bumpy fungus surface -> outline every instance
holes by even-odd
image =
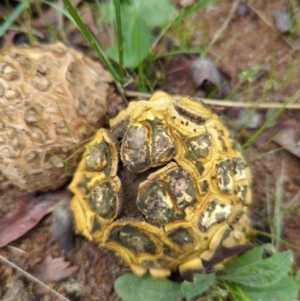
[[[164,277],[169,275],[171,271],[178,269],[183,274],[192,270],[202,270],[204,261],[212,260],[218,249],[238,246],[247,243],[245,235],[249,229],[248,211],[247,206],[251,201],[251,174],[237,145],[220,119],[207,108],[203,103],[187,98],[176,100],[162,92],[158,92],[148,101],[131,102],[128,108],[111,121],[111,130],[100,129],[95,137],[87,146],[70,188],[74,195],[71,204],[77,230],[86,237],[119,254],[137,275],[143,275],[148,269],[154,277]]]
[[[7,47],[1,50],[0,55],[0,171],[11,183],[29,191],[45,191],[58,188],[66,181],[68,175],[73,172],[81,153],[80,149],[82,142],[93,134],[101,125],[101,120],[107,109],[107,102],[108,84],[112,79],[109,73],[103,69],[99,63],[92,61],[79,52],[67,47],[60,43],[38,46]]]

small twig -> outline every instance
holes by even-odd
[[[221,100],[211,99],[192,97],[195,99],[200,100],[207,104],[215,106],[228,107],[250,108],[265,109],[281,108],[285,104],[283,103],[259,103],[261,104],[253,103],[243,103],[231,100]],[[149,99],[152,95],[153,94],[137,92],[135,91],[125,90],[125,95],[128,97],[140,97],[145,99]],[[287,109],[300,109],[300,104],[296,104],[292,103],[293,104],[289,104],[284,108]],[[177,98],[177,99],[185,96],[181,95],[172,95],[172,97]]]
[[[118,45],[119,63],[119,74],[120,82],[123,83],[124,79],[124,69],[123,71],[124,63],[124,52],[123,39],[124,39],[122,27],[122,21],[120,5],[120,0],[114,0],[113,3],[114,3],[115,13],[116,24],[118,41]]]
[[[69,161],[84,149],[84,146],[85,142],[89,142],[93,137],[89,137],[91,138],[86,139],[82,142],[80,147],[68,157],[67,156],[66,161]]]
[[[59,298],[59,300],[67,301],[71,301],[71,300],[63,296],[56,291],[51,288],[30,274],[7,259],[1,255],[0,256],[0,261],[10,266],[16,270],[21,274],[28,278],[35,283],[43,287],[49,291],[55,296]]]
[[[115,81],[115,86],[117,91],[122,98],[127,108],[128,104],[128,101],[125,95],[123,86],[119,83],[120,82]]]
[[[273,198],[271,195],[270,189],[267,189],[266,194],[266,203],[267,215],[266,217],[268,221],[268,224],[270,228],[270,232],[272,235],[272,244],[274,245],[275,240],[276,241],[274,225],[271,220],[272,210],[272,206],[271,201]],[[271,187],[271,184],[272,182],[270,174],[268,174],[266,178],[266,186],[264,187]],[[267,161],[264,165],[269,169],[268,165],[269,161]]]
[[[6,249],[10,251],[12,253],[18,254],[18,255],[27,253],[23,250],[19,248],[15,247],[11,245],[6,245]]]
[[[211,40],[208,47],[209,48],[215,43],[226,29],[228,26],[230,22],[233,17],[236,10],[240,1],[241,0],[236,0],[233,4],[231,9],[227,17],[221,27],[216,31]]]

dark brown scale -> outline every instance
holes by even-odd
[[[185,209],[190,206],[192,207],[196,202],[196,193],[195,184],[190,173],[184,169],[180,167],[175,170],[173,170],[167,174],[169,176],[169,180],[168,184],[170,192],[178,207],[183,214]],[[184,196],[186,195],[190,197],[189,201]]]
[[[206,121],[206,120],[200,117],[201,116],[194,115],[190,112],[189,112],[178,106],[174,105],[174,109],[176,110],[179,115],[183,117],[189,121],[194,123],[198,125],[205,125]]]
[[[98,171],[103,170],[108,164],[108,170],[104,173],[107,175],[109,174],[111,166],[111,158],[112,156],[108,146],[106,142],[102,142],[98,144],[97,144],[90,148],[89,153],[89,155],[85,157],[85,167],[87,170],[91,170]]]
[[[158,181],[154,181],[147,185],[146,187],[142,193],[141,193],[137,202],[138,208],[148,217],[149,217],[157,223],[162,224],[168,223],[173,221],[177,218],[175,209],[174,207],[170,207],[168,203],[164,200],[168,197],[168,193],[166,188],[163,184]]]
[[[121,153],[121,157],[123,162],[126,167],[132,171],[139,171],[147,168],[150,164],[149,152],[148,141],[148,129],[143,125],[138,127],[134,126],[129,127],[124,136],[123,140],[123,147]]]
[[[115,215],[117,208],[117,196],[112,185],[109,181],[106,181],[101,183],[92,189],[89,194],[88,201],[91,207],[100,217],[107,218],[113,217]]]
[[[187,249],[192,248],[195,244],[194,238],[193,237],[189,232],[188,230],[182,227],[180,227],[175,230],[169,233],[168,236],[172,241],[178,245],[183,249]]]
[[[155,255],[157,251],[155,244],[148,235],[137,226],[137,227],[126,225],[128,226],[118,226],[112,229],[108,239],[108,241],[114,241],[131,250],[137,255],[141,253],[146,252],[150,254]]]
[[[204,158],[208,156],[211,146],[211,137],[207,132],[203,134],[198,136],[194,136],[186,140],[186,145],[188,149],[192,151],[196,159],[197,158]]]
[[[218,185],[221,191],[225,193],[231,193],[231,189],[230,185],[232,181],[232,179],[230,173],[232,164],[231,164],[230,160],[227,160],[217,165],[218,171],[217,179],[218,181]]]

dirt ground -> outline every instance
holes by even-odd
[[[207,56],[225,73],[230,77],[230,90],[218,92],[215,98],[221,99],[228,94],[228,99],[243,103],[260,101],[264,103],[284,103],[300,88],[300,39],[300,25],[296,23],[294,33],[279,33],[275,26],[273,17],[276,12],[291,11],[296,21],[300,19],[300,9],[297,1],[269,0],[265,1],[253,0],[247,4],[236,1],[220,1],[188,17],[181,25],[189,40],[189,48],[194,49],[211,44]],[[254,227],[262,233],[253,238],[258,241],[274,241],[274,237],[280,232],[282,240],[278,242],[279,249],[293,249],[295,256],[295,273],[300,268],[300,193],[300,150],[297,144],[300,140],[300,115],[297,109],[286,109],[250,147],[244,151],[253,172],[253,204],[250,209]],[[58,241],[52,234],[51,225],[52,217],[49,213],[45,218],[26,234],[0,250],[1,255],[26,271],[37,273],[38,265],[51,255],[54,259],[62,257],[73,267],[78,267],[76,271],[66,270],[71,275],[63,280],[53,281],[45,281],[49,286],[70,300],[105,300],[110,301],[119,300],[113,290],[114,280],[126,270],[121,261],[109,252],[78,236],[74,237],[71,255],[62,250]],[[191,63],[196,59],[196,55],[187,54],[169,57],[160,61],[153,69],[165,68],[165,76],[156,87],[172,94],[206,97],[208,93],[194,86],[190,70]],[[5,300],[17,300],[17,296],[22,296],[19,300],[60,300],[48,290],[5,263],[1,262],[0,269],[0,296]],[[226,116],[228,126],[236,135],[238,141],[242,144],[274,113],[274,109],[259,109],[254,112],[251,122],[242,129],[243,121],[240,116],[248,111],[238,107],[214,106],[213,110],[220,115]],[[11,186],[0,191],[0,218],[4,220],[18,211],[24,202],[24,192]],[[87,50],[86,44],[78,31],[74,30],[67,40],[72,45]],[[176,46],[176,31],[170,30],[158,46],[163,49],[171,41],[171,48]],[[2,46],[16,40],[16,33],[9,30],[1,40]],[[283,131],[273,142],[268,142],[273,133]],[[41,265],[45,270],[54,263],[50,260],[50,264]],[[86,54],[96,58],[95,54],[89,49]],[[253,76],[249,75],[256,68],[260,70]],[[62,273],[61,270],[53,270],[48,273]],[[117,114],[112,104],[111,115]],[[300,98],[295,98],[294,103],[300,104]],[[37,30],[45,32],[45,28],[37,27]],[[294,144],[285,149],[285,144]],[[215,41],[214,36],[220,32]],[[243,74],[246,80],[241,80]],[[132,89],[138,89],[133,84]]]

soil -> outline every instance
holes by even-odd
[[[300,11],[295,1],[271,0],[264,1],[254,0],[248,2],[249,7],[243,2],[238,5],[237,10],[232,13],[232,7],[239,1],[219,1],[205,9],[189,16],[181,25],[187,36],[191,36],[189,40],[190,49],[208,48],[208,56],[230,79],[230,92],[219,91],[214,97],[222,99],[226,95],[237,102],[273,102],[282,103],[288,100],[300,87],[299,24],[295,24],[295,29],[293,33],[282,34],[277,31],[273,21],[273,14],[278,11],[292,11],[295,20],[300,20]],[[282,239],[277,243],[280,250],[290,249],[294,251],[295,257],[294,269],[296,273],[300,266],[300,194],[300,162],[298,157],[274,142],[265,143],[261,140],[257,140],[244,152],[253,173],[253,204],[251,208],[251,217],[253,221],[253,228],[261,231],[253,239],[258,242],[274,241],[276,231],[280,233]],[[119,300],[113,289],[115,279],[128,270],[116,256],[79,236],[73,238],[72,252],[67,254],[61,247],[57,239],[51,234],[51,213],[31,230],[21,237],[0,250],[1,255],[26,271],[30,271],[49,256],[56,258],[63,257],[79,269],[64,280],[45,282],[52,288],[70,300],[99,300],[108,301]],[[164,69],[165,76],[160,78],[159,84],[155,88],[174,94],[208,97],[207,90],[196,87],[193,83],[190,70],[192,62],[196,59],[196,55],[184,54],[157,61],[153,67],[154,72]],[[17,298],[7,299],[8,293],[19,295],[21,290],[24,294],[21,300],[60,300],[56,296],[6,264],[0,264],[0,296],[5,300],[17,300]],[[242,129],[238,125],[241,114],[247,112],[240,108],[222,107],[212,107],[218,114],[226,117],[228,127],[236,134],[238,141],[242,144],[257,131],[259,127],[275,110],[258,110],[253,113],[259,120],[253,129],[246,126]],[[24,199],[25,192],[9,185],[3,185],[0,195],[0,220],[16,214]],[[299,111],[287,109],[270,125],[268,130],[280,127],[285,121],[295,120],[293,131],[297,143],[299,139]],[[68,43],[83,49],[89,56],[96,57],[86,45],[78,30],[72,29],[68,36]],[[176,31],[169,31],[157,47],[164,49],[175,47]],[[121,97],[114,95],[111,100],[110,116],[114,115],[125,106]],[[0,41],[4,45],[21,38],[13,31],[9,31]],[[257,67],[261,70],[256,75],[241,81],[242,72],[252,70]],[[40,25],[37,17],[32,27],[47,36],[47,29]],[[208,47],[214,36],[224,25],[224,30],[212,45]],[[297,97],[293,103],[300,103]],[[47,13],[49,8],[42,6]],[[225,27],[226,18],[230,19]]]

